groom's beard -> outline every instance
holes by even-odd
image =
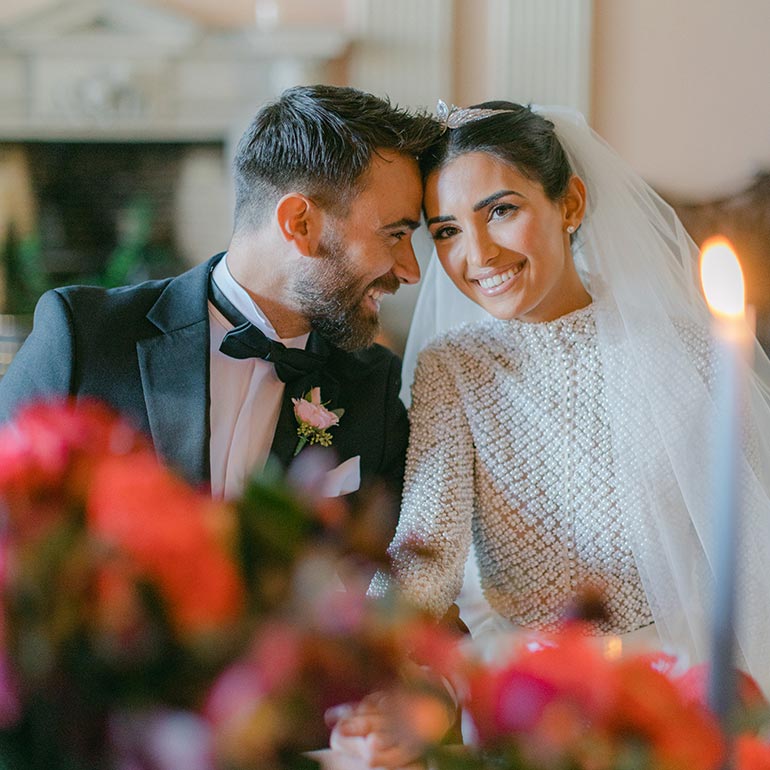
[[[292,288],[295,297],[312,327],[333,344],[346,351],[352,351],[368,347],[372,344],[380,329],[379,315],[368,306],[365,294],[372,288],[378,288],[393,294],[401,284],[391,272],[362,288],[353,268],[353,261],[339,237],[331,235],[323,239],[318,247],[317,257],[313,260],[311,269],[296,278]]]

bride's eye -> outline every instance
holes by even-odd
[[[490,213],[490,219],[500,219],[504,217],[509,213],[517,211],[519,207],[513,204],[504,203],[500,203],[491,208]]]
[[[452,225],[448,225],[437,229],[432,232],[432,236],[433,240],[443,240],[449,238],[453,236],[459,232],[459,228]]]

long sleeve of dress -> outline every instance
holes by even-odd
[[[442,616],[455,599],[462,585],[464,568],[472,537],[471,528],[473,509],[474,451],[473,441],[446,351],[429,347],[420,356],[415,373],[410,414],[410,440],[407,456],[403,501],[397,531],[389,550],[394,578],[408,599],[435,615]]]

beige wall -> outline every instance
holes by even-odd
[[[464,106],[500,97],[496,94],[490,92],[490,76],[488,59],[486,55],[487,39],[488,10],[485,0],[455,0],[455,25],[454,42],[455,56],[453,60],[453,93],[442,97],[445,101]]]
[[[770,0],[594,0],[593,66],[590,122],[660,192],[696,201],[729,195],[743,188],[757,171],[770,168]],[[490,80],[487,28],[488,0],[455,0],[456,16],[453,100],[462,105],[500,95],[489,94]]]
[[[595,0],[593,123],[597,130],[651,183],[663,191],[699,200],[731,193],[741,189],[757,170],[770,167],[770,1],[758,0]]]
[[[640,173],[663,192],[698,200],[736,192],[760,169],[770,167],[770,0],[594,0],[595,15],[591,122]],[[488,33],[488,0],[454,0],[455,18],[452,88],[425,85],[425,89],[461,105],[500,95],[489,92],[495,79],[490,71]],[[145,2],[190,12],[202,21],[223,26],[253,23],[255,0],[145,0]],[[23,11],[55,5],[58,0],[4,0],[0,4],[0,21]],[[337,12],[342,0],[327,0]]]

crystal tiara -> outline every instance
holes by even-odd
[[[499,114],[510,113],[514,110],[502,109],[472,108],[459,108],[454,105],[449,106],[442,100],[438,100],[436,110],[436,118],[442,126],[442,133],[448,129],[453,129],[458,128],[468,123],[484,119]]]

